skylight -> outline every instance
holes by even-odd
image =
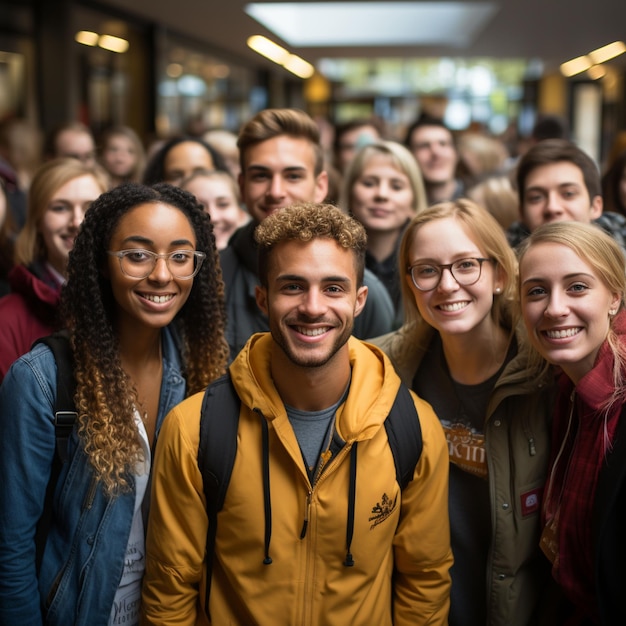
[[[442,45],[462,48],[471,44],[499,8],[494,1],[443,2],[331,2],[251,3],[246,6],[245,12],[290,45],[300,47],[417,45],[415,46]]]

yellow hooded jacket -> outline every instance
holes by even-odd
[[[163,425],[156,448],[142,611],[143,623],[178,626],[204,624],[329,626],[446,624],[449,604],[451,555],[447,503],[448,451],[440,424],[430,405],[414,396],[423,436],[423,450],[412,480],[401,492],[384,425],[401,382],[387,358],[379,349],[351,338],[349,344],[352,378],[347,401],[337,410],[335,430],[345,443],[311,485],[296,438],[270,374],[270,336],[266,333],[254,335],[229,368],[235,388],[241,400],[237,453],[223,509],[219,512],[208,618],[204,609],[206,570],[204,560],[208,521],[201,477],[197,460],[202,393],[196,394],[173,409]],[[355,516],[351,550],[355,565],[345,566],[351,448],[357,443]],[[269,495],[264,491],[261,419],[269,425]],[[271,537],[266,546],[266,501],[270,507]],[[272,564],[263,564],[268,553]]]

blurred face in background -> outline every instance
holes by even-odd
[[[96,156],[95,144],[93,138],[90,134],[80,130],[68,129],[60,133],[57,138],[55,148],[57,157],[71,157],[79,160],[87,165],[92,166],[95,164]]]
[[[123,179],[131,176],[137,163],[138,155],[134,144],[131,139],[123,135],[113,135],[109,139],[102,153],[102,164],[105,168],[114,178]]]
[[[420,126],[411,135],[410,148],[421,170],[424,180],[428,184],[443,184],[454,180],[458,157],[451,132],[445,128],[438,126]]]
[[[381,154],[373,154],[365,163],[360,175],[356,178],[351,192],[350,211],[364,226],[367,232],[379,232],[400,231],[406,222],[414,213],[414,196],[408,176],[397,168],[389,156]]]
[[[191,141],[184,141],[177,144],[171,148],[165,157],[164,164],[164,181],[177,186],[184,179],[190,176],[195,172],[203,170],[214,170],[215,166],[211,155],[203,145],[199,143]]]
[[[345,132],[341,136],[338,147],[337,160],[337,167],[341,172],[345,172],[359,149],[380,139],[380,134],[376,128],[372,126],[365,125]]]
[[[226,247],[229,239],[235,230],[247,222],[249,218],[248,214],[242,209],[238,199],[234,180],[227,173],[215,173],[209,176],[200,175],[183,184],[183,188],[193,194],[204,209],[211,216],[217,248],[222,249]]]
[[[55,270],[65,276],[70,252],[73,248],[75,239],[86,212],[92,203],[104,190],[92,175],[84,175],[73,179],[61,186],[52,194],[45,212],[38,226],[38,231],[43,241],[46,253],[45,258]]]

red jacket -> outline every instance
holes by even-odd
[[[9,272],[10,294],[0,298],[0,383],[13,361],[30,350],[34,341],[56,330],[57,314],[60,301],[60,287],[43,266],[35,266],[31,269],[19,264]]]

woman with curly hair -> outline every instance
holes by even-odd
[[[13,364],[0,388],[0,469],[3,479],[0,489],[0,623],[45,624],[133,625],[138,623],[141,582],[144,568],[144,524],[149,504],[147,495],[153,448],[165,414],[188,395],[199,391],[225,371],[229,349],[224,339],[225,316],[222,278],[210,220],[191,194],[164,183],[150,187],[128,183],[104,194],[90,207],[77,238],[68,264],[68,280],[62,294],[62,308],[74,362],[76,424],[67,446],[69,458],[62,466],[50,506],[46,504],[47,487],[56,458],[55,429],[56,367],[49,347],[39,344]],[[37,555],[36,527],[42,515],[51,517],[44,550]]]

